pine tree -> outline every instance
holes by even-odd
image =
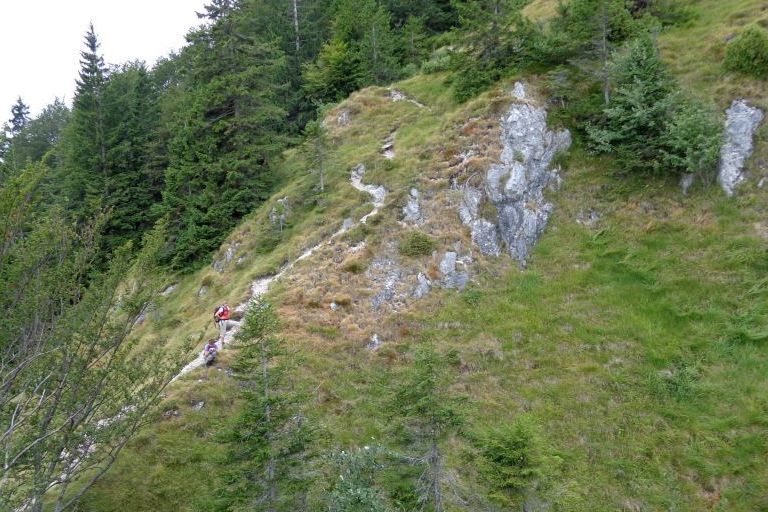
[[[85,37],[85,49],[81,52],[80,69],[77,81],[71,120],[65,131],[63,191],[69,201],[69,206],[77,218],[81,220],[87,218],[100,209],[102,200],[106,191],[107,176],[106,148],[103,104],[103,97],[107,71],[102,57],[98,52],[99,45],[92,23]]]
[[[612,65],[611,78],[614,85],[614,94],[610,104],[603,111],[601,119],[587,129],[594,150],[603,153],[612,153],[616,156],[618,165],[630,171],[659,169],[662,154],[660,150],[661,141],[671,110],[670,98],[675,86],[660,57],[654,42],[649,37],[633,40],[626,53],[617,55]]]
[[[417,450],[417,456],[407,458],[413,463],[422,464],[424,468],[417,485],[421,506],[430,505],[435,512],[442,512],[445,508],[445,487],[450,483],[449,472],[445,466],[442,444],[462,423],[457,407],[458,399],[449,393],[450,374],[448,370],[446,357],[439,354],[432,343],[424,342],[416,351],[411,371],[402,379],[402,383],[397,393],[394,408],[400,416],[400,437],[411,441],[411,449]]]
[[[278,319],[272,307],[264,302],[251,305],[244,319],[243,326],[235,340],[242,349],[233,367],[242,383],[245,406],[223,438],[230,446],[227,472],[224,479],[230,484],[220,492],[219,505],[227,510],[236,511],[254,510],[273,511],[281,510],[288,511],[296,510],[302,501],[305,482],[307,447],[312,434],[306,420],[298,410],[298,395],[292,390],[288,380],[291,371],[290,358],[277,334]]]
[[[12,118],[9,120],[10,126],[10,133],[13,138],[22,131],[29,121],[29,108],[19,96],[16,102],[11,109]]]

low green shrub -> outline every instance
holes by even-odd
[[[483,457],[482,471],[485,475],[490,485],[490,497],[495,501],[508,506],[514,505],[514,497],[523,493],[541,473],[539,467],[539,457],[537,456],[535,436],[532,428],[527,421],[519,420],[489,431],[478,438],[476,443]]]
[[[728,44],[723,64],[726,70],[742,73],[757,78],[764,78],[768,77],[768,31],[756,25],[750,25],[736,38]]]
[[[412,231],[401,240],[399,248],[400,253],[406,256],[415,257],[429,255],[432,253],[436,246],[435,240],[431,237],[419,231]]]

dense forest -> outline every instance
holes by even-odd
[[[581,151],[603,161],[617,181],[659,183],[691,174],[705,184],[713,183],[723,131],[714,104],[680,85],[660,56],[657,38],[667,27],[684,26],[697,16],[694,10],[666,0],[572,0],[559,5],[546,26],[523,15],[527,0],[211,0],[186,38],[187,46],[153,64],[130,62],[108,67],[100,51],[98,26],[85,32],[72,107],[57,100],[34,118],[21,97],[13,107],[0,138],[0,299],[5,313],[0,323],[0,416],[4,457],[0,502],[14,510],[74,510],[89,487],[103,477],[127,442],[143,427],[181,361],[157,347],[136,349],[130,335],[169,275],[185,276],[207,265],[232,229],[292,178],[280,165],[288,148],[307,148],[322,169],[321,147],[328,144],[323,114],[356,90],[437,72],[455,104],[466,103],[512,75],[535,74],[549,99],[551,121],[570,128]],[[251,313],[235,369],[256,387],[245,391],[242,410],[221,435],[229,467],[224,479],[229,483],[212,500],[216,510],[314,510],[307,500],[319,499],[327,510],[443,510],[441,444],[461,429],[461,406],[449,392],[443,369],[453,361],[428,343],[415,354],[413,365],[390,390],[398,399],[389,412],[401,418],[392,435],[420,441],[427,471],[416,479],[412,459],[375,447],[337,454],[326,464],[342,476],[321,500],[307,491],[309,480],[323,478],[299,463],[312,457],[312,438],[323,434],[304,425],[293,425],[292,407],[303,399],[297,391],[270,397],[253,391],[259,386],[281,388],[286,359],[275,337],[276,313],[267,307]],[[485,457],[490,499],[500,507],[510,506],[538,473],[526,448],[533,434],[522,423],[470,440]],[[740,76],[764,78],[768,52],[766,30],[756,24],[729,43],[723,69]],[[373,480],[379,459],[394,458],[387,495]]]

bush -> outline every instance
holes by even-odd
[[[700,103],[690,99],[681,99],[679,107],[669,120],[662,138],[662,161],[667,169],[680,173],[693,173],[698,175],[706,184],[710,184],[714,178],[722,140],[722,125],[712,111],[707,109]]]
[[[423,256],[432,254],[433,250],[435,249],[436,243],[433,238],[419,231],[413,231],[404,237],[401,241],[399,248],[400,253],[407,256],[414,257]]]
[[[723,65],[727,70],[739,72],[757,78],[764,78],[768,77],[768,31],[761,28],[756,25],[751,25],[744,30],[739,36],[729,43],[726,49],[726,53]]]
[[[535,444],[535,439],[532,427],[526,422],[518,420],[511,424],[492,430],[481,436],[477,443],[484,460],[482,470],[489,482],[490,491],[490,497],[501,504],[508,506],[514,505],[513,497],[522,493],[534,480],[540,476],[540,463]]]
[[[422,73],[427,74],[440,72],[449,70],[453,63],[452,52],[446,48],[441,48],[432,53],[429,59],[422,63],[421,69]]]

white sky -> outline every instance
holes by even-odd
[[[194,11],[202,11],[205,0],[0,0],[0,127],[11,117],[10,110],[19,95],[29,107],[33,118],[56,97],[63,97],[70,106],[79,66],[80,51],[84,48],[83,38],[92,20],[100,45],[100,50],[107,64],[118,64],[133,60],[144,60],[150,68],[159,57],[167,55],[171,50],[181,48],[185,43],[184,36],[189,29],[200,24]]]

